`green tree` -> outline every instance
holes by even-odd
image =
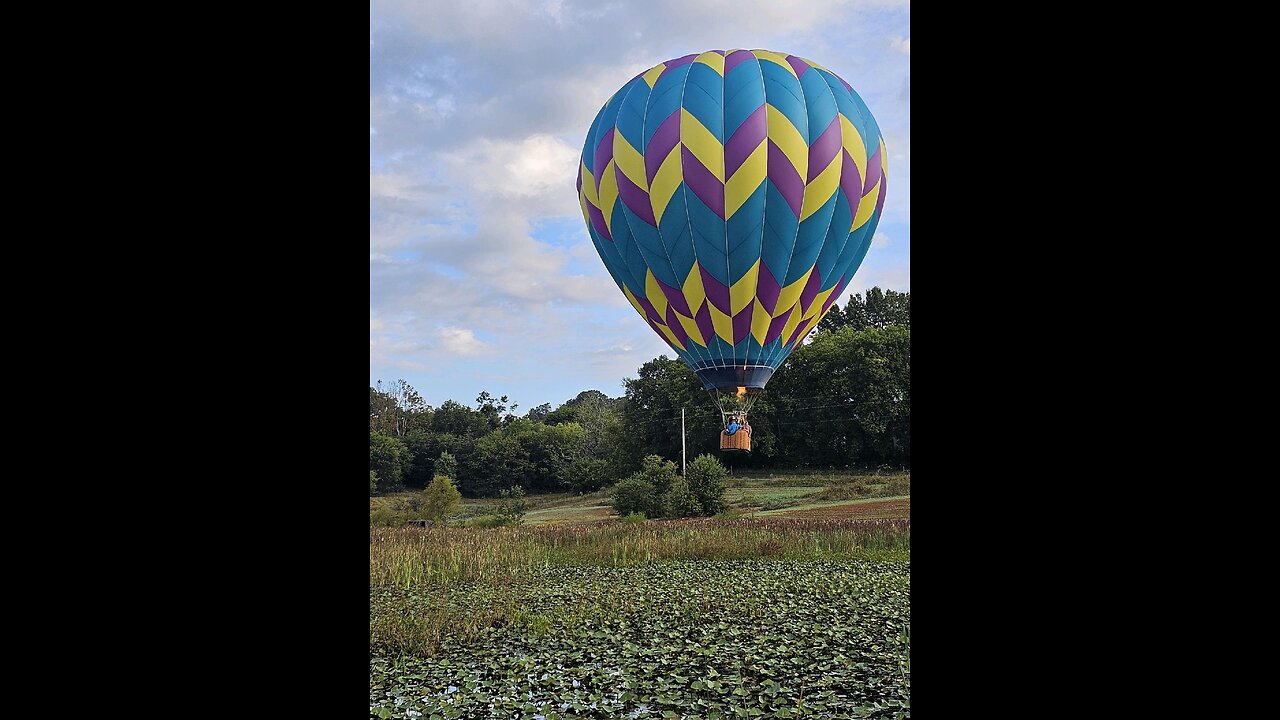
[[[900,325],[857,331],[851,328],[816,334],[811,342],[793,352],[769,384],[778,408],[772,415],[788,464],[844,467],[853,464],[893,463],[907,465],[910,461],[910,328]]]
[[[409,434],[401,438],[413,457],[413,461],[404,471],[403,482],[406,487],[418,489],[425,489],[436,475],[434,458],[439,454],[440,439],[437,434],[416,426]]]
[[[832,332],[847,328],[858,330],[896,326],[910,327],[910,292],[903,293],[891,290],[883,291],[878,287],[873,287],[866,292],[865,300],[862,294],[850,295],[847,305],[842,309],[837,305],[831,309],[816,328],[816,332]]]
[[[488,421],[490,429],[495,430],[515,419],[514,415],[510,414],[507,410],[514,411],[519,405],[512,402],[508,408],[509,398],[505,395],[495,399],[486,391],[482,391],[477,398],[477,412]]]
[[[702,511],[708,515],[714,515],[728,508],[724,497],[725,493],[724,483],[728,475],[727,471],[717,458],[709,454],[697,456],[688,466],[685,477],[689,491],[696,499]]]
[[[430,427],[432,412],[430,406],[425,403],[418,392],[406,380],[400,379],[385,385],[382,380],[377,381],[376,387],[370,387],[370,431],[403,438],[416,429],[424,430]]]
[[[376,471],[370,470],[370,485],[369,483],[370,491],[370,496],[376,495],[377,489],[377,476]]]
[[[533,473],[533,466],[529,461],[524,449],[516,438],[506,434],[495,432],[475,440],[474,450],[468,457],[459,457],[459,470],[458,487],[465,494],[472,496],[492,496],[501,488],[517,484],[526,484]]]
[[[612,473],[612,465],[609,461],[593,457],[578,457],[571,466],[568,475],[571,486],[578,492],[593,492],[609,484],[617,476]]]
[[[550,403],[544,403],[530,410],[526,413],[525,418],[536,422],[545,422],[546,418],[552,412],[552,407]]]
[[[521,419],[512,422],[502,431],[517,439],[531,467],[531,474],[527,481],[530,490],[540,492],[559,491],[570,487],[570,472],[574,462],[584,456],[584,440],[587,432],[576,422],[553,426]]]
[[[413,459],[405,443],[397,438],[377,433],[370,433],[370,470],[376,472],[380,490],[384,492],[393,492],[403,489],[402,479],[405,470]]]
[[[670,497],[672,489],[678,479],[675,464],[656,455],[649,455],[642,460],[640,470],[614,486],[612,496],[615,509],[620,515],[626,515],[632,512],[639,512],[650,518],[665,517],[676,506],[684,509],[689,505],[684,497],[674,498]],[[686,485],[682,492],[689,492]]]
[[[484,436],[492,430],[488,418],[480,413],[452,400],[447,400],[433,413],[431,426],[435,432],[477,438]]]
[[[627,466],[636,467],[645,455],[657,454],[667,457],[679,457],[681,453],[681,408],[686,409],[688,451],[692,453],[717,451],[719,446],[720,417],[693,371],[681,361],[663,355],[644,364],[638,371],[638,377],[625,379],[627,402],[622,406],[624,435],[622,448]]]
[[[435,462],[435,467],[440,475],[451,479],[456,478],[458,465],[456,458],[454,455],[446,450],[442,452]]]
[[[421,507],[421,511],[424,517],[437,525],[442,524],[445,517],[457,511],[460,505],[461,495],[450,478],[443,476],[436,476],[424,492]]]

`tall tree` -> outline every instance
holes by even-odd
[[[779,442],[786,464],[829,465],[888,462],[910,463],[910,328],[894,326],[856,331],[851,328],[817,334],[811,342],[793,352],[770,383],[776,408],[772,416],[778,427]]]
[[[412,460],[412,456],[405,443],[395,437],[378,433],[370,433],[370,470],[376,473],[378,491],[391,492],[403,489],[402,477]]]
[[[403,438],[415,429],[425,429],[430,427],[431,415],[431,407],[424,402],[421,396],[414,387],[402,378],[387,384],[379,379],[375,387],[370,387],[370,431]]]
[[[483,436],[491,431],[489,420],[481,413],[452,400],[447,400],[435,411],[432,420],[432,431],[476,438]]]
[[[687,434],[687,455],[692,457],[704,452],[718,452],[721,423],[719,414],[693,371],[681,361],[662,355],[642,365],[637,377],[624,379],[627,401],[623,408],[624,449],[627,454],[628,465],[639,466],[641,459],[650,454],[677,458],[681,458],[681,409],[685,408],[685,423]]]
[[[507,410],[513,411],[518,408],[518,404],[512,402],[508,408],[509,398],[505,395],[495,399],[486,391],[482,391],[476,399],[478,412],[488,421],[491,430],[495,430],[517,418]]]
[[[873,287],[866,292],[865,300],[861,293],[850,295],[847,305],[843,308],[837,306],[831,309],[819,324],[814,332],[833,332],[847,327],[857,330],[895,326],[910,327],[910,292],[883,291],[878,287]]]

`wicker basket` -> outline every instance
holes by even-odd
[[[751,439],[749,427],[744,426],[731,435],[726,431],[722,431],[720,438],[720,449],[723,451],[736,451],[751,452]]]

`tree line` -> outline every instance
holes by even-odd
[[[834,307],[803,346],[797,348],[775,374],[750,413],[753,452],[748,455],[719,452],[720,415],[691,369],[679,360],[662,355],[641,365],[635,378],[626,378],[624,397],[612,398],[597,390],[585,390],[554,409],[549,402],[517,415],[518,405],[504,395],[496,398],[486,391],[477,396],[474,407],[449,400],[436,408],[425,403],[416,389],[402,380],[370,387],[370,494],[427,488],[437,474],[451,477],[464,496],[493,496],[516,485],[529,492],[594,491],[645,470],[648,455],[678,461],[681,450],[680,412],[684,407],[688,458],[714,454],[730,467],[910,466],[910,294],[872,288],[865,294],[853,294],[845,307]],[[679,485],[665,502],[691,502],[692,496]],[[444,454],[449,473],[438,466]]]

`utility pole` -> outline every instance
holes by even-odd
[[[685,408],[682,407],[682,413],[681,417],[682,423],[682,476],[686,475],[686,453],[685,430]]]

